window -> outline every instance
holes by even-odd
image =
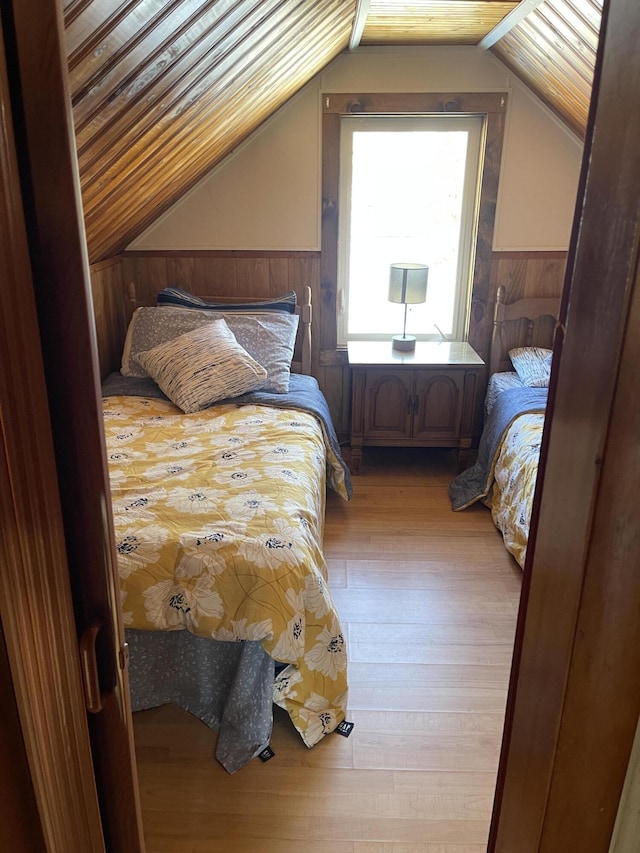
[[[389,267],[394,262],[424,263],[430,268],[426,303],[408,307],[407,332],[421,339],[441,339],[441,334],[455,340],[465,340],[468,325],[479,202],[481,166],[484,153],[485,115],[449,115],[359,116],[343,115],[340,122],[340,189],[338,249],[338,345],[350,339],[386,339],[403,330],[404,306],[388,302]]]
[[[387,117],[394,118],[424,117],[461,120],[476,116],[481,125],[478,159],[478,192],[476,222],[472,229],[471,254],[472,279],[464,308],[469,317],[464,329],[464,338],[482,355],[487,353],[492,327],[492,309],[495,287],[491,280],[493,236],[508,98],[507,92],[421,92],[333,93],[322,94],[322,244],[317,287],[321,314],[316,340],[322,369],[333,376],[340,367],[347,364],[345,339],[338,341],[338,329],[346,329],[344,316],[339,321],[340,307],[347,307],[346,296],[338,279],[339,248],[344,252],[344,239],[339,247],[340,234],[343,223],[340,183],[341,173],[341,126],[346,117],[363,119]],[[400,307],[383,299],[381,311],[385,312]],[[387,290],[388,269],[383,272],[384,292]],[[414,316],[411,312],[408,318],[410,332]],[[403,332],[394,326],[391,336]]]

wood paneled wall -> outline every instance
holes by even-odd
[[[119,370],[123,345],[125,339],[128,322],[132,312],[132,305],[129,301],[127,287],[123,275],[121,258],[117,257],[92,265],[91,270],[91,286],[99,359],[100,376],[104,379],[109,373]]]
[[[327,398],[339,436],[344,439],[349,435],[350,372],[345,351],[329,347],[335,325],[335,303],[320,287],[320,252],[280,252],[204,251],[187,253],[167,252],[130,252],[92,267],[92,285],[102,377],[118,369],[127,326],[134,305],[129,298],[129,285],[134,283],[138,305],[154,305],[157,292],[167,285],[179,286],[199,296],[226,295],[249,295],[265,298],[295,289],[300,297],[303,285],[311,286],[314,310],[312,340],[312,371]],[[497,252],[491,256],[490,293],[473,295],[469,340],[483,358],[487,358],[491,334],[494,296],[498,284],[506,287],[507,303],[526,296],[561,296],[566,256],[566,252]]]
[[[499,252],[493,253],[490,274],[489,297],[481,303],[474,301],[474,310],[482,310],[485,320],[480,327],[472,318],[469,335],[471,343],[484,359],[488,360],[494,312],[495,296],[498,286],[504,286],[506,291],[505,302],[510,303],[526,297],[557,297],[559,308],[567,256],[566,252]],[[533,345],[550,347],[553,342],[555,322],[552,317],[542,317],[534,322],[531,340]],[[506,353],[511,346],[520,345],[525,341],[527,322],[521,320],[503,324],[503,338]]]

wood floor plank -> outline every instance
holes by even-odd
[[[429,623],[385,622],[385,638],[378,638],[378,644],[395,643],[408,645],[417,644],[480,644],[513,643],[514,631],[514,619],[512,614],[499,615],[461,618],[445,621],[435,620]],[[357,641],[366,642],[375,640],[374,629],[371,622],[349,622],[350,635]]]
[[[382,853],[485,853],[501,738],[521,580],[521,571],[505,550],[485,506],[454,514],[448,502],[448,485],[455,472],[455,457],[447,451],[365,449],[360,476],[354,478],[354,499],[347,504],[332,493],[328,495],[324,547],[329,580],[341,617],[348,648],[350,692],[348,718],[356,725],[349,739],[331,734],[310,751],[305,747],[284,711],[274,708],[273,759],[265,764],[255,760],[230,777],[214,759],[216,735],[198,720],[172,706],[133,715],[147,853]]]
[[[165,844],[170,839],[174,840],[176,851],[188,849],[189,839],[195,836],[199,842],[208,841],[211,850],[235,851],[235,846],[229,846],[229,838],[254,841],[256,853],[263,849],[261,845],[264,838],[278,838],[284,841],[295,841],[306,849],[311,842],[325,842],[325,853],[330,853],[336,843],[359,841],[412,842],[420,838],[439,843],[478,843],[479,837],[486,833],[487,819],[432,819],[420,817],[398,819],[354,814],[347,820],[342,816],[323,816],[295,815],[281,811],[271,813],[267,816],[243,815],[239,826],[238,816],[233,814],[217,815],[213,820],[204,815],[191,813],[179,823],[168,819],[166,810],[149,815],[155,822],[155,832],[164,835]]]
[[[301,853],[301,846],[299,840],[287,840],[280,838],[263,837],[257,843],[255,838],[244,839],[235,837],[231,848],[225,839],[213,840],[209,838],[193,840],[187,837],[156,838],[155,833],[151,840],[147,839],[147,853],[196,853]],[[354,853],[355,847],[354,842],[331,842],[331,853]],[[304,853],[327,853],[327,846],[325,841],[318,842],[308,842],[304,844]],[[460,853],[476,853],[474,849],[465,850],[460,849]],[[441,853],[451,853],[447,850]]]
[[[515,600],[519,598],[521,584],[520,577],[511,575],[498,576],[494,566],[490,564],[482,572],[478,569],[470,576],[468,567],[457,568],[446,562],[395,561],[363,560],[346,560],[344,565],[345,580],[343,585],[351,589],[362,589],[436,590],[452,592],[459,594],[468,593],[491,592],[504,598],[510,594]],[[331,574],[333,588],[333,572]]]
[[[354,766],[360,769],[376,770],[388,767],[390,762],[394,762],[397,767],[408,770],[448,771],[453,767],[460,771],[471,772],[480,772],[489,768],[497,770],[501,738],[501,731],[498,735],[478,734],[425,734],[389,732],[370,733],[363,730],[354,741]],[[490,808],[493,798],[489,797],[483,801],[488,807],[487,820],[490,815]],[[427,813],[432,814],[433,806]],[[456,800],[463,799],[457,795]]]
[[[384,685],[355,685],[350,689],[349,706],[355,710],[376,708],[382,710],[399,712],[418,711],[453,713],[504,713],[506,698],[506,689],[468,688],[464,687],[418,688],[401,692],[392,687]]]
[[[415,687],[452,686],[479,687],[492,688],[505,686],[508,679],[505,674],[504,667],[476,664],[472,665],[458,664],[452,665],[438,661],[434,663],[422,664],[405,662],[389,667],[382,666],[377,662],[360,662],[353,661],[349,664],[350,684],[386,684],[391,680],[396,688],[403,691]]]
[[[405,644],[388,639],[382,645],[376,637],[371,637],[371,625],[349,625],[349,659],[352,663],[361,662],[373,662],[380,664],[400,665],[406,663],[422,664],[473,665],[489,665],[503,668],[509,665],[512,655],[512,648],[508,643],[476,645],[470,642],[465,643],[460,640],[448,643],[444,642],[435,642],[427,646],[415,644],[409,647]]]
[[[363,733],[389,732],[400,731],[406,735],[419,736],[425,733],[433,735],[477,734],[502,735],[503,715],[499,713],[470,713],[414,712],[389,712],[377,710],[359,710],[351,709],[350,719],[357,725],[359,736]]]
[[[486,853],[486,844],[433,844],[429,843],[403,844],[380,842],[356,842],[353,847],[353,853]]]
[[[347,588],[334,590],[334,600],[343,619],[348,622],[358,620],[379,623],[387,621],[398,622],[446,622],[471,616],[515,615],[514,603],[503,594],[480,592],[473,593],[432,590],[395,590],[392,596],[387,589],[367,590]]]

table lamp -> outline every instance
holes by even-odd
[[[407,304],[425,303],[426,299],[427,285],[429,268],[425,265],[416,263],[393,263],[390,268],[389,292],[388,297],[390,302],[405,304],[403,334],[393,336],[392,343],[392,348],[403,351],[411,351],[415,349],[416,337],[406,334]]]

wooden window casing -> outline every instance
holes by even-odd
[[[327,93],[322,96],[323,115],[322,146],[322,229],[321,284],[322,309],[320,323],[320,349],[325,352],[337,350],[338,238],[339,230],[340,116],[358,114],[383,115],[418,115],[461,114],[482,115],[485,120],[486,136],[484,160],[481,164],[481,180],[475,255],[473,266],[469,343],[477,349],[488,338],[491,322],[490,312],[485,309],[490,303],[490,270],[497,196],[507,103],[507,93],[419,93],[343,94]]]

